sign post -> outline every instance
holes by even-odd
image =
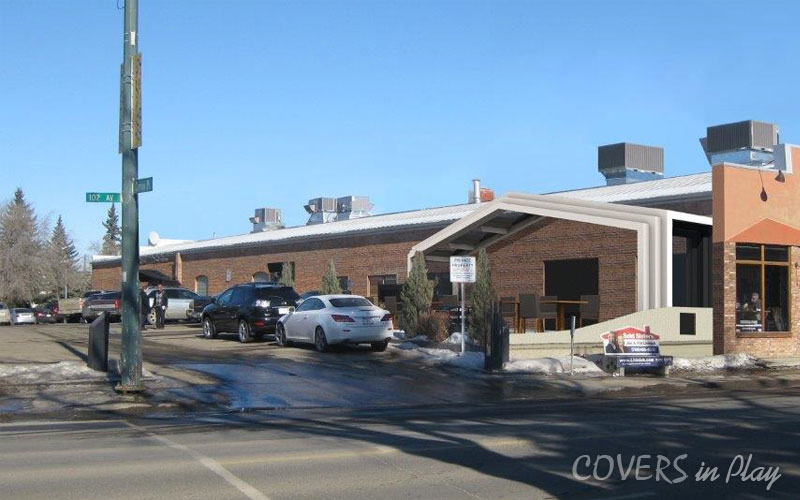
[[[451,283],[460,283],[461,307],[461,350],[462,356],[465,352],[465,296],[464,283],[474,283],[476,280],[476,258],[473,256],[450,256],[450,279]]]
[[[574,347],[574,338],[576,321],[576,317],[573,315],[571,316],[570,337],[570,376],[574,375],[573,374],[573,369]]]

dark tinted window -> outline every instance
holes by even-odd
[[[246,292],[242,287],[234,288],[233,293],[231,299],[231,304],[236,305],[240,305],[244,303],[245,299]]]
[[[765,246],[765,261],[782,262],[786,262],[789,260],[788,247],[782,246]]]
[[[325,308],[325,307],[324,303],[320,300],[316,298],[311,298],[305,303],[309,303],[309,307],[305,310],[320,310]]]
[[[16,313],[32,313],[33,311],[32,309],[26,308],[18,308],[17,310],[16,308]]]
[[[347,298],[335,298],[329,299],[329,301],[333,307],[339,308],[346,307],[353,307],[372,306],[371,302],[364,298],[358,297],[351,297]]]
[[[180,290],[176,289],[167,289],[166,291],[165,289],[165,294],[168,299],[178,298],[182,298],[181,297],[182,294]]]
[[[736,260],[754,260],[761,261],[761,245],[745,244],[736,244]]]
[[[299,312],[310,310],[312,305],[309,301],[304,301],[301,305],[297,307],[296,311]]]
[[[221,294],[218,299],[218,303],[226,305],[230,303],[232,294],[234,289],[229,289]]]

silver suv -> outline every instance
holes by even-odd
[[[200,296],[194,292],[185,288],[173,287],[163,287],[167,298],[167,308],[165,316],[165,320],[196,320],[194,312],[194,300]],[[156,323],[155,311],[152,308],[157,287],[149,287],[144,291],[148,296],[151,309],[148,315],[148,323],[152,325]]]

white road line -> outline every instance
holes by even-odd
[[[187,453],[204,466],[221,477],[227,482],[236,488],[251,500],[270,500],[269,498],[254,487],[239,478],[229,471],[215,460],[192,449],[184,445],[175,442],[163,436],[153,433],[145,428],[124,420],[126,425],[138,431],[143,433],[173,449]]]

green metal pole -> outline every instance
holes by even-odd
[[[137,55],[138,33],[138,0],[125,0],[124,15],[123,58],[121,89],[120,122],[120,149],[122,156],[122,186],[121,190],[122,204],[122,341],[120,360],[121,382],[118,389],[124,392],[137,392],[143,390],[139,315],[140,307],[138,283],[139,254],[138,227],[138,195],[133,191],[138,174],[138,145],[133,138],[134,131],[133,116],[133,58]]]

